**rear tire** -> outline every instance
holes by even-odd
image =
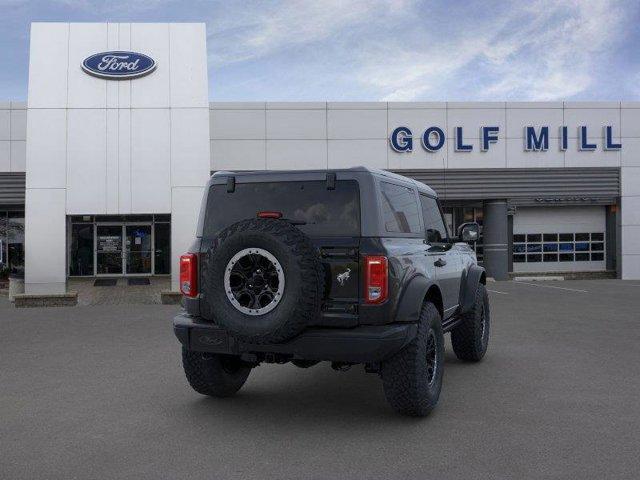
[[[295,359],[290,361],[295,367],[306,369],[314,366],[318,364],[319,362],[320,361],[312,360]]]
[[[200,394],[215,397],[228,397],[233,395],[244,385],[251,371],[251,367],[241,361],[239,357],[228,355],[223,355],[192,351],[182,348],[182,355],[183,367],[187,379],[191,387]]]
[[[411,416],[427,416],[437,404],[442,384],[444,360],[444,340],[441,322],[441,317],[435,305],[426,301],[422,309],[419,322],[417,335],[406,347],[387,360],[382,363],[381,372],[385,395],[388,401],[394,409],[403,414]]]
[[[487,350],[490,332],[490,312],[488,294],[485,285],[479,283],[476,289],[473,307],[470,311],[463,315],[463,321],[457,327],[452,330],[451,337],[453,349],[456,355],[460,360],[472,362],[478,362],[483,358]]]

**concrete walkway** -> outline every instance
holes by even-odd
[[[127,278],[118,278],[116,286],[94,286],[95,279],[69,279],[67,287],[68,291],[74,291],[78,292],[78,305],[86,306],[91,305],[115,305],[138,304],[160,304],[160,292],[170,290],[170,277],[150,277],[150,285],[128,285]]]

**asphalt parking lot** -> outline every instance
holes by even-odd
[[[447,350],[443,391],[436,412],[423,420],[397,416],[385,402],[379,378],[356,367],[345,373],[333,372],[327,363],[303,371],[292,366],[262,365],[253,372],[243,390],[233,399],[218,400],[199,396],[186,385],[179,360],[179,346],[172,333],[171,318],[177,307],[154,305],[111,306],[13,310],[0,296],[0,477],[8,479],[210,478],[313,479],[538,478],[637,478],[640,467],[640,281],[594,280],[528,283],[498,282],[490,284],[493,328],[489,352],[482,364],[462,364]]]

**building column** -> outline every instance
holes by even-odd
[[[636,280],[640,279],[640,165],[636,166],[625,166],[621,168],[621,198],[620,233],[621,261],[618,267],[621,274],[621,278],[625,280]]]
[[[491,200],[483,203],[483,240],[484,266],[487,272],[487,277],[492,277],[496,280],[508,280],[509,259],[508,244],[508,227],[507,204],[507,200]]]
[[[60,294],[66,292],[66,232],[65,189],[43,188],[27,188],[26,193],[25,216],[25,293],[30,294]]]

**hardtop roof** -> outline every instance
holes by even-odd
[[[218,171],[213,174],[213,177],[243,177],[259,175],[263,178],[271,176],[294,175],[298,176],[305,173],[314,174],[347,172],[351,173],[356,172],[366,173],[390,180],[394,180],[405,184],[409,184],[413,186],[423,193],[433,196],[437,196],[436,192],[429,186],[408,177],[381,169],[362,166],[355,166],[355,167],[336,169],[320,169],[298,170],[268,170]]]

